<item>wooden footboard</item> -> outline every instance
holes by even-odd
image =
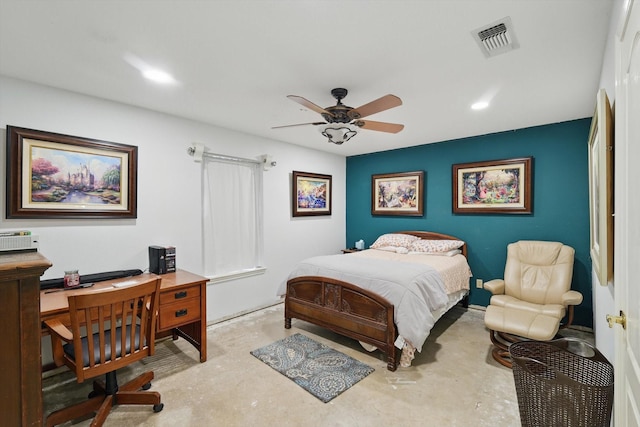
[[[285,299],[285,328],[290,329],[292,317],[303,320],[331,330],[343,335],[375,346],[387,355],[387,367],[391,372],[397,369],[395,341],[397,334],[394,318],[394,306],[384,298],[366,290],[346,282],[324,277],[314,276],[304,276],[292,279],[287,282],[287,289]]]

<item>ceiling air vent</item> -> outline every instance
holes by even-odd
[[[487,58],[501,54],[510,51],[519,47],[513,28],[510,17],[506,17],[495,22],[472,31],[472,35],[479,45],[482,52]]]

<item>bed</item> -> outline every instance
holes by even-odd
[[[468,306],[469,281],[471,272],[466,259],[467,251],[466,244],[456,237],[440,233],[421,231],[400,231],[380,236],[369,249],[343,255],[333,255],[310,258],[299,263],[280,287],[279,294],[284,295],[284,328],[291,329],[291,319],[296,318],[329,329],[339,334],[358,340],[367,349],[377,348],[386,355],[388,370],[395,371],[399,361],[397,348],[403,349],[408,345],[410,349],[420,351],[434,323],[447,311],[458,303]],[[389,237],[406,239],[412,243],[394,241],[392,245],[386,245]],[[437,253],[432,252],[433,245],[442,246]],[[454,249],[447,249],[452,242],[460,244]]]

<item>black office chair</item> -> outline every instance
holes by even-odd
[[[60,318],[44,321],[51,334],[54,361],[57,366],[67,365],[76,375],[78,383],[97,376],[106,375],[105,382],[95,380],[88,400],[53,412],[46,418],[46,426],[51,426],[96,413],[91,426],[102,426],[112,407],[119,404],[134,404],[153,405],[153,412],[161,411],[164,405],[158,392],[148,392],[154,375],[152,371],[146,372],[124,385],[118,386],[115,371],[154,353],[155,329],[161,278],[154,278],[140,284],[69,296],[70,330]],[[87,334],[87,329],[93,333]]]

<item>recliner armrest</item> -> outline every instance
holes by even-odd
[[[578,305],[582,303],[583,299],[583,295],[579,292],[578,291],[570,290],[563,294],[562,299],[563,303],[565,306],[570,305]]]
[[[488,290],[494,295],[500,294],[504,294],[505,288],[505,283],[503,279],[494,279],[484,283],[484,289]]]

